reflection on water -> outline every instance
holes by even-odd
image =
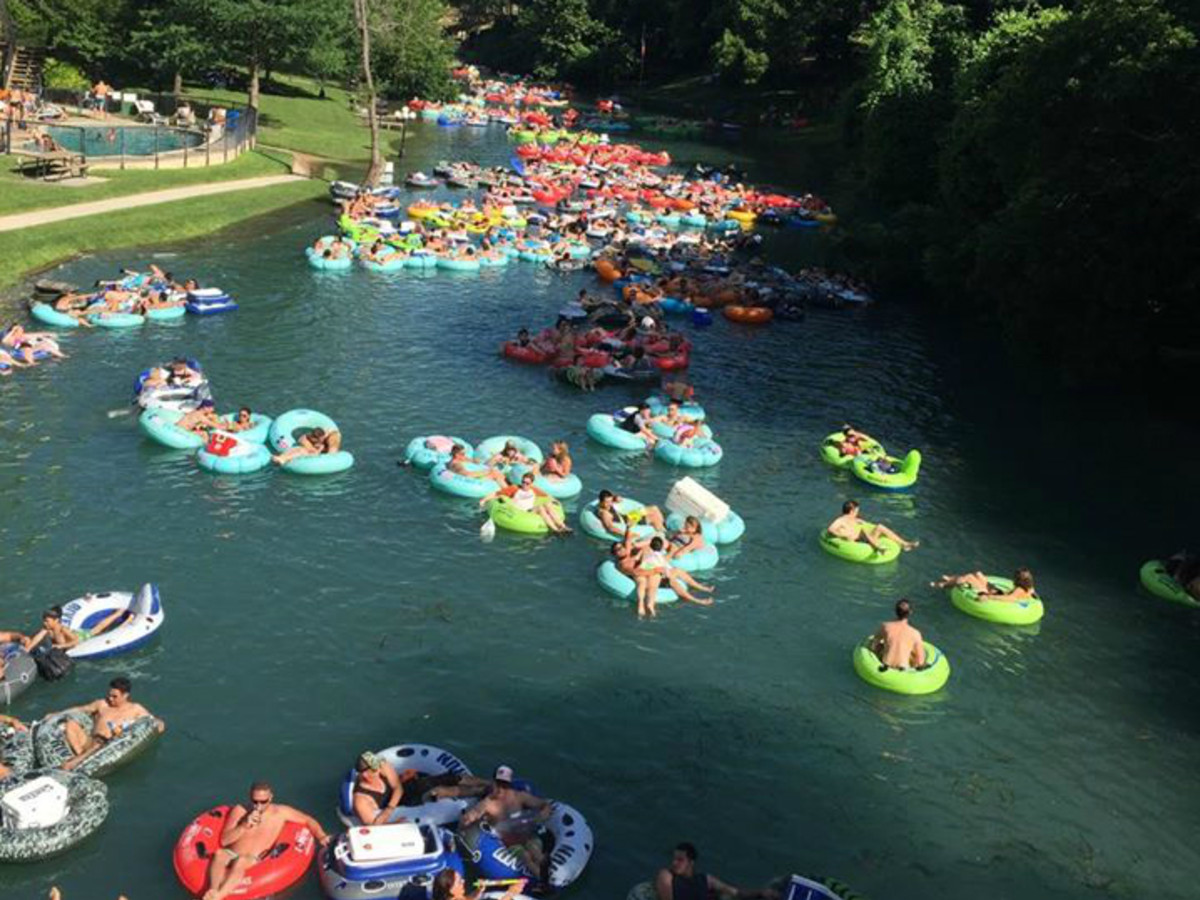
[[[609,451],[586,438],[586,417],[638,397],[620,385],[586,396],[497,356],[498,343],[522,326],[539,326],[591,279],[514,265],[475,276],[312,272],[300,248],[330,228],[326,216],[290,218],[278,234],[251,230],[174,251],[169,266],[227,288],[241,302],[239,313],[162,328],[69,335],[70,360],[0,381],[0,565],[6,589],[3,627],[29,627],[42,607],[86,590],[160,582],[169,623],[149,651],[79,668],[68,681],[31,690],[15,711],[25,718],[98,696],[114,672],[133,672],[138,696],[171,727],[155,753],[112,778],[112,822],[94,841],[60,860],[0,872],[0,894],[25,899],[55,878],[74,896],[179,897],[168,859],[177,831],[204,806],[239,797],[252,777],[272,778],[280,798],[319,813],[329,825],[340,773],[361,749],[417,739],[449,747],[480,772],[504,761],[587,814],[599,840],[591,871],[572,896],[614,898],[650,875],[678,839],[697,840],[714,872],[747,885],[790,870],[835,873],[875,897],[1192,897],[1197,751],[1195,619],[1135,591],[1142,556],[1179,544],[1183,514],[1141,510],[1137,497],[1196,496],[1196,473],[1151,467],[1117,483],[1108,461],[1135,442],[1136,420],[1111,429],[1075,410],[1015,408],[1009,392],[948,361],[940,324],[885,305],[866,315],[813,312],[805,322],[747,330],[722,321],[695,333],[694,377],[727,456],[697,476],[747,519],[747,538],[722,552],[715,607],[669,609],[645,624],[594,580],[605,547],[583,536],[538,540],[504,533],[483,544],[479,506],[431,490],[425,474],[395,465],[411,436],[448,430],[473,441],[498,432],[570,441],[586,494],[565,506],[571,516],[602,487],[658,504],[681,473],[644,454]],[[272,470],[237,478],[201,473],[187,455],[147,443],[125,410],[134,373],[176,353],[201,359],[222,407],[243,403],[272,414],[307,406],[333,416],[359,462],[345,475],[308,480]],[[852,673],[850,651],[903,594],[915,601],[917,625],[950,656],[950,685],[932,697],[899,697],[872,690]],[[961,615],[928,582],[945,572],[1031,566],[1048,606],[1041,626],[1008,630]],[[922,448],[922,480],[911,494],[878,493],[824,466],[815,453],[822,437],[848,418],[897,449]],[[848,497],[922,546],[890,566],[852,566],[824,553],[815,537]],[[406,168],[459,154],[486,164],[507,160],[509,147],[492,133],[421,129]],[[133,253],[100,255],[65,266],[56,276],[87,283],[139,258]],[[1048,462],[1041,443],[1073,451],[1063,463]],[[313,881],[296,898],[319,895]]]

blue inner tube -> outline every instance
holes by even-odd
[[[238,444],[234,451],[227,456],[214,455],[202,448],[197,452],[196,461],[201,469],[218,474],[247,474],[259,471],[268,466],[271,458],[270,452],[264,444],[244,442]]]
[[[613,415],[608,413],[598,413],[589,417],[586,428],[588,435],[599,443],[612,448],[622,450],[645,450],[647,446],[646,439],[639,434],[635,434],[624,429],[617,423]]]
[[[667,463],[688,468],[702,468],[717,465],[723,456],[723,451],[720,445],[711,440],[697,438],[692,447],[682,446],[668,440],[660,440],[655,447],[655,457]]]
[[[296,432],[300,430],[308,431],[320,427],[327,432],[340,431],[335,421],[318,411],[306,409],[294,409],[282,414],[271,424],[268,434],[268,441],[277,454],[296,446]],[[354,465],[354,456],[343,449],[336,452],[295,458],[281,467],[290,473],[308,475],[329,474],[345,471]]]
[[[407,445],[404,456],[404,462],[423,470],[428,470],[437,464],[445,464],[450,460],[449,452],[442,453],[428,447],[426,443],[431,437],[445,437],[452,442],[463,446],[468,456],[473,455],[473,449],[471,444],[463,439],[457,437],[445,435],[424,435],[413,438]]]
[[[163,321],[176,320],[184,317],[187,311],[184,305],[152,309],[147,311],[146,318],[152,321]]]
[[[497,435],[481,441],[477,446],[475,452],[475,458],[483,463],[492,456],[502,451],[507,443],[512,442],[519,452],[539,464],[544,462],[544,455],[536,443],[529,439],[512,435]]]
[[[52,305],[44,303],[34,303],[30,310],[31,316],[38,321],[55,327],[72,328],[79,328],[80,324],[77,319],[60,311],[55,309]]]
[[[496,481],[490,478],[470,478],[449,470],[444,464],[437,464],[430,471],[430,483],[436,489],[455,496],[476,499],[480,499],[496,491],[499,486]],[[486,467],[474,464],[468,464],[470,471],[486,471]]]
[[[597,567],[596,577],[599,583],[606,591],[622,600],[636,602],[636,584],[634,580],[618,570],[613,560],[606,560]],[[656,593],[656,604],[668,604],[676,602],[678,598],[675,592],[664,584],[660,583]]]

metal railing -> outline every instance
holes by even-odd
[[[0,151],[7,154],[68,153],[80,156],[85,165],[149,168],[207,166],[227,162],[255,146],[257,134],[257,111],[249,107],[221,105],[183,96],[178,98],[165,94],[138,94],[138,101],[152,100],[155,112],[140,114],[146,122],[135,125],[107,115],[138,116],[135,104],[108,97],[101,108],[83,91],[45,90],[41,98],[42,104],[59,107],[64,113],[82,115],[86,112],[103,116],[85,124],[59,124],[53,120],[29,118],[9,108],[0,133]],[[187,117],[183,112],[185,105],[191,112]]]

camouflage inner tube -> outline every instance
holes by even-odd
[[[62,820],[53,826],[42,828],[16,829],[6,823],[0,824],[0,862],[21,862],[38,860],[67,851],[87,838],[101,826],[108,814],[107,788],[103,783],[77,773],[58,770],[36,770],[0,781],[0,795],[38,777],[47,776],[53,778],[68,788],[68,812]]]
[[[29,687],[37,678],[37,666],[32,657],[20,645],[12,643],[0,644],[0,657],[3,661],[5,669],[3,677],[0,681],[0,705],[9,705]]]
[[[0,727],[0,762],[16,777],[35,767],[36,762],[31,730],[20,731],[10,726]]]
[[[154,717],[141,717],[127,724],[120,734],[90,756],[74,770],[84,775],[101,777],[130,762],[148,748],[159,734]],[[65,738],[65,722],[69,717],[90,733],[93,725],[90,715],[79,711],[69,711],[54,715],[38,723],[34,729],[33,741],[39,766],[48,768],[60,766],[73,756]]]

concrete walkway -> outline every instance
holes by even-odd
[[[217,182],[116,197],[100,201],[81,203],[0,217],[0,233],[105,213],[120,212],[129,209],[224,193],[277,185],[306,180],[296,175],[278,175],[221,182]]]

